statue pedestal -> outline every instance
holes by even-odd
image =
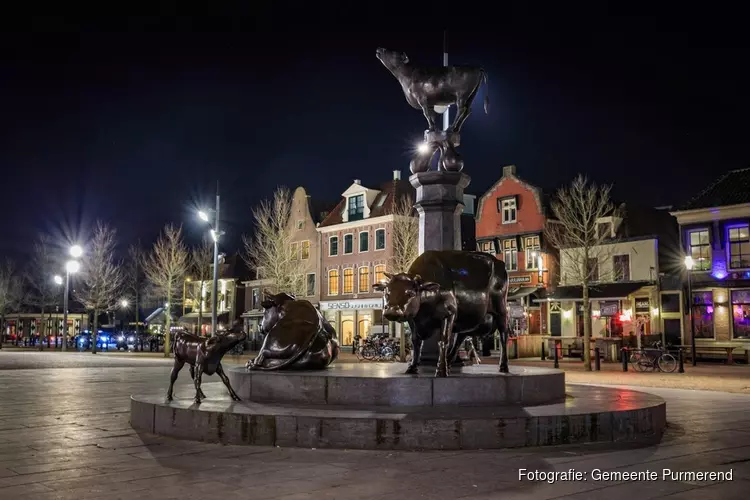
[[[470,183],[470,177],[462,172],[428,171],[414,174],[409,178],[410,182],[416,189],[416,200],[415,207],[419,214],[419,254],[429,250],[461,250],[462,244],[460,219],[464,206],[463,200],[464,190]],[[437,337],[433,337],[423,343],[421,362],[426,365],[436,365],[438,358]]]

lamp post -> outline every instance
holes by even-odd
[[[68,323],[67,324],[68,310],[69,284],[70,280],[70,275],[80,271],[80,263],[76,260],[70,260],[66,263],[65,270],[66,268],[65,284],[63,300],[63,326],[62,349],[63,351],[67,351]],[[75,246],[71,248],[71,255],[77,254],[78,257],[82,254],[78,252],[74,252],[75,247],[80,251],[80,247]]]
[[[218,245],[219,239],[224,233],[219,230],[220,216],[220,204],[219,185],[217,180],[217,188],[215,206],[213,210],[214,216],[214,221],[210,231],[214,244],[213,269],[212,300],[212,323],[211,336],[216,336],[217,320],[218,290],[218,282],[219,272],[218,268],[219,252]],[[200,210],[197,215],[205,222],[210,223],[210,219],[207,211]]]
[[[693,307],[692,287],[691,278],[691,272],[694,266],[694,259],[690,256],[685,256],[684,263],[687,270],[688,280],[688,306],[690,318],[691,330],[691,353],[692,365],[696,366],[697,362],[696,357],[695,330]]]

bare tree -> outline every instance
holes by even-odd
[[[153,247],[152,251],[144,261],[144,269],[145,275],[151,286],[154,293],[164,299],[166,303],[165,312],[165,326],[164,355],[168,358],[170,351],[171,308],[182,302],[181,289],[185,275],[189,267],[189,257],[188,252],[182,240],[182,228],[167,224]]]
[[[22,278],[17,272],[14,263],[10,260],[6,260],[0,268],[0,349],[5,338],[6,324],[6,315],[11,312],[17,311],[21,303],[23,292],[23,282]]]
[[[191,249],[190,260],[190,271],[192,282],[198,282],[198,286],[190,286],[188,291],[189,297],[193,302],[197,304],[198,318],[197,323],[199,333],[202,327],[203,311],[203,300],[206,288],[212,276],[213,260],[213,244],[208,238],[204,238],[201,243]]]
[[[597,186],[580,174],[570,186],[559,189],[551,205],[553,219],[548,221],[544,231],[549,243],[560,250],[561,274],[563,285],[580,285],[582,289],[584,328],[584,364],[587,371],[591,370],[590,340],[592,327],[589,294],[590,289],[597,282],[609,279],[603,274],[609,274],[613,267],[605,264],[612,258],[615,229],[615,225],[621,217],[620,209],[614,206],[610,199],[611,185]]]
[[[46,330],[47,322],[44,314],[50,314],[54,306],[58,304],[59,296],[59,290],[54,281],[54,275],[60,272],[58,262],[54,257],[49,238],[42,234],[34,244],[32,257],[25,275],[29,293],[25,300],[26,304],[34,307],[40,312],[42,320],[39,335],[39,351],[43,348],[42,340],[47,334]]]
[[[145,276],[143,270],[144,251],[139,243],[130,246],[128,250],[128,255],[124,277],[127,293],[133,297],[136,331],[139,332],[139,319],[140,307],[144,296],[146,285]]]
[[[289,223],[292,206],[292,197],[288,189],[284,187],[280,187],[275,191],[273,200],[264,200],[253,211],[255,226],[253,237],[243,236],[244,250],[243,258],[251,269],[257,273],[262,270],[263,278],[273,282],[271,286],[277,293],[284,292],[296,294],[304,290],[307,262],[302,260],[299,251],[295,252],[296,245],[293,246],[293,233]]]
[[[390,267],[393,273],[405,273],[418,256],[419,234],[419,220],[415,215],[414,202],[411,196],[409,195],[393,201],[393,214],[394,218],[392,228],[392,249],[393,253]]]
[[[101,222],[97,222],[93,238],[82,261],[81,272],[83,278],[81,285],[75,292],[76,299],[89,311],[93,313],[92,353],[96,355],[98,338],[98,320],[101,313],[115,308],[118,301],[121,297],[124,280],[122,269],[122,262],[115,260],[116,230]]]

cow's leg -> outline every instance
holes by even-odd
[[[440,339],[438,343],[439,353],[438,364],[436,372],[436,377],[447,377],[449,374],[449,365],[447,357],[449,346],[454,335],[452,331],[455,315],[451,314],[443,319],[440,335]]]
[[[453,335],[453,342],[450,344],[448,352],[448,364],[452,363],[456,358],[461,347],[467,336],[467,334],[463,333],[457,333]]]
[[[462,98],[457,100],[456,104],[457,108],[457,114],[455,119],[449,130],[459,134],[464,123],[468,118],[471,112],[470,107],[471,99]]]
[[[422,110],[424,115],[428,122],[430,132],[434,132],[436,129],[436,118],[437,114],[433,111],[435,110],[429,106],[424,102],[420,102],[418,103]]]
[[[231,386],[230,382],[227,376],[223,370],[223,366],[219,363],[216,369],[216,373],[217,373],[228,390],[231,398],[235,401],[239,401],[241,400]]]
[[[505,373],[509,373],[507,346],[508,335],[507,314],[507,307],[502,307],[500,312],[498,315],[496,326],[499,333],[501,350],[501,357],[499,367],[500,372]]]
[[[203,372],[201,364],[197,362],[196,364],[194,384],[195,385],[196,393],[194,401],[196,404],[200,404],[202,400],[206,396],[202,396],[201,386],[202,378],[202,372]]]
[[[184,365],[184,361],[180,360],[179,358],[175,357],[173,368],[170,375],[170,383],[166,398],[167,401],[173,401],[173,386],[177,378],[180,371]]]
[[[194,365],[190,365],[189,370],[190,368],[190,375],[192,380],[195,381],[195,369]],[[204,393],[199,388],[201,398],[205,399],[206,397]]]
[[[423,342],[416,330],[415,325],[411,324],[410,327],[411,331],[412,349],[412,359],[407,368],[405,373],[410,374],[417,374],[421,359],[421,351]]]

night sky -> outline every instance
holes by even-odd
[[[443,27],[447,27],[451,63],[481,65],[489,72],[490,114],[482,112],[483,88],[462,134],[461,152],[472,181],[469,191],[480,196],[501,174],[503,165],[516,164],[520,176],[550,191],[582,172],[599,182],[614,183],[615,197],[655,205],[681,203],[722,172],[748,166],[750,98],[745,39],[731,40],[730,12],[719,13],[716,23],[703,11],[691,19],[676,19],[674,11],[658,18],[635,12],[525,12],[502,7],[463,18],[418,20],[374,6],[366,14],[332,6],[317,12],[295,10],[276,2],[276,9],[262,8],[225,17],[146,20],[18,18],[0,38],[0,163],[3,191],[0,201],[0,254],[22,258],[38,232],[49,232],[60,242],[84,239],[98,217],[117,227],[123,247],[138,238],[149,245],[165,222],[183,223],[189,243],[197,240],[205,229],[194,216],[195,207],[211,202],[216,180],[220,180],[228,252],[239,248],[242,233],[252,230],[251,208],[279,185],[305,186],[313,197],[335,202],[355,177],[374,187],[391,178],[393,168],[407,175],[410,153],[427,125],[419,112],[408,107],[396,81],[374,56],[378,46],[407,52],[413,64],[440,65]],[[385,14],[400,19],[389,23]]]

